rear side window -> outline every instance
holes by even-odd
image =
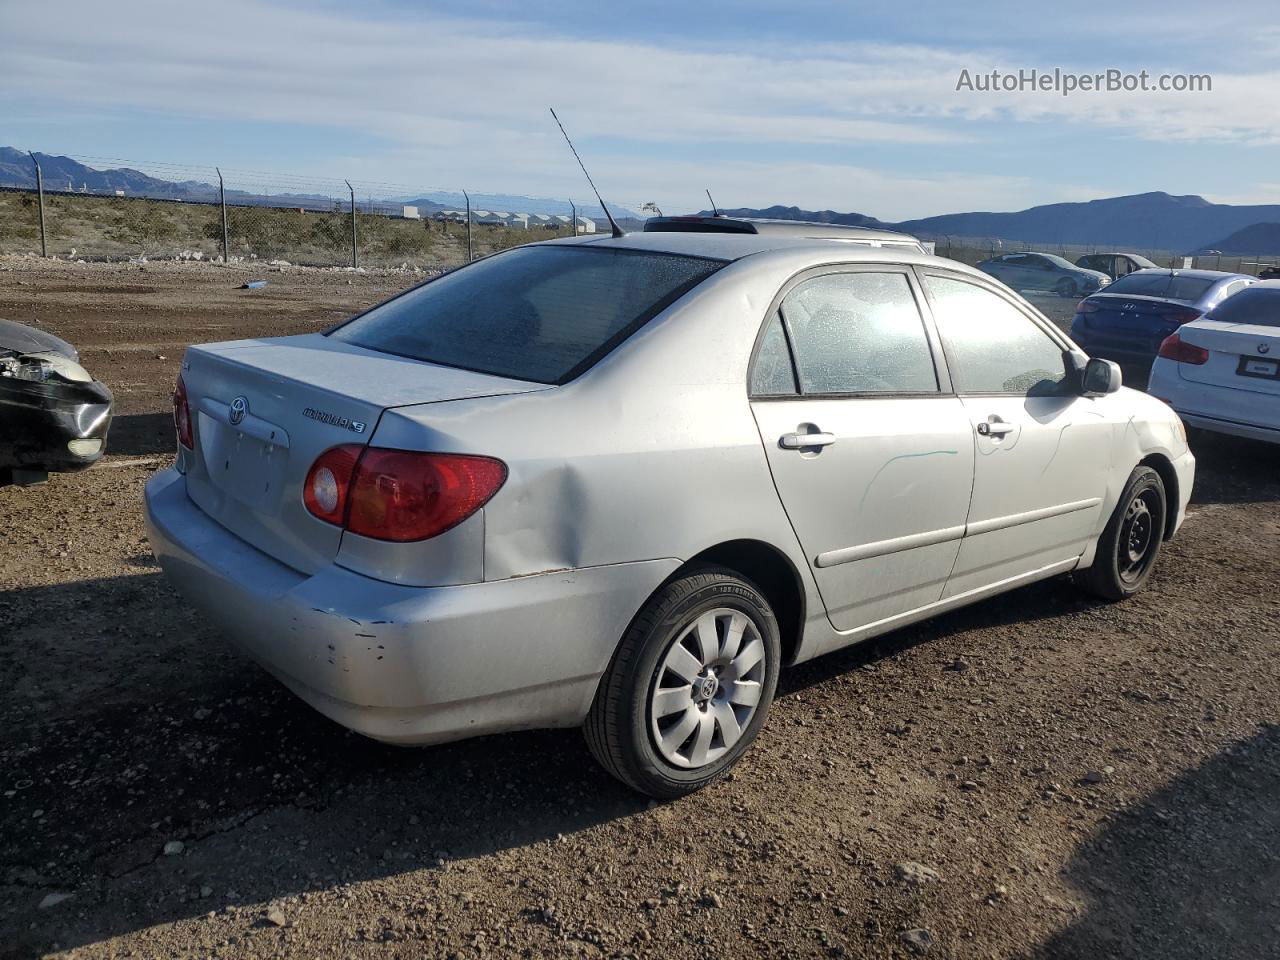
[[[1026,316],[1004,299],[977,285],[959,280],[929,275],[924,279],[931,296],[934,316],[943,342],[953,382],[959,394],[1006,394],[1051,395],[1059,392],[1067,374],[1062,348]]]
[[[790,335],[801,391],[806,394],[864,394],[937,392],[938,382],[920,313],[905,274],[862,272],[826,275],[802,282],[786,296],[780,309]]]
[[[723,266],[721,261],[665,254],[605,248],[558,246],[529,246],[483,260],[414,289],[358,317],[331,334],[335,339],[383,352],[465,369],[542,383],[561,383],[579,375],[668,305]]]
[[[1198,301],[1216,281],[1215,279],[1183,276],[1162,271],[1157,273],[1132,273],[1122,277],[1106,287],[1103,292],[1109,294],[1124,294],[1160,297],[1191,302]]]
[[[798,392],[790,352],[782,327],[779,315],[775,314],[767,327],[759,348],[751,374],[750,393],[754,396],[793,396]]]
[[[1257,286],[1249,286],[1224,300],[1209,313],[1206,318],[1223,323],[1248,324],[1272,327],[1280,327],[1280,288]]]

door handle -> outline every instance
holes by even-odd
[[[837,442],[834,434],[822,432],[813,433],[788,433],[780,437],[779,444],[783,449],[802,449],[814,447],[824,447]]]
[[[978,434],[983,436],[1000,437],[1007,435],[1015,430],[1014,424],[995,419],[996,420],[980,421],[977,425],[976,429]]]

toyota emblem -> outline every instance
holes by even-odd
[[[237,396],[231,403],[229,409],[229,421],[231,425],[239,425],[244,419],[248,410],[248,402],[246,397],[242,396]]]
[[[1260,343],[1257,347],[1257,352],[1261,354],[1265,354],[1269,352],[1270,349],[1269,344],[1265,343]]]

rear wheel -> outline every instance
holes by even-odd
[[[600,685],[585,726],[586,740],[594,756],[608,772],[637,791],[659,798],[674,798],[699,789],[725,773],[747,750],[763,724],[774,693],[781,660],[777,621],[767,601],[754,585],[725,568],[704,568],[667,583],[648,603],[630,627]]]
[[[1158,473],[1149,467],[1139,466],[1131,474],[1120,499],[1099,541],[1093,564],[1087,569],[1078,573],[1075,579],[1082,587],[1108,600],[1122,600],[1138,592],[1145,586],[1160,552],[1167,513],[1167,505],[1164,485]]]

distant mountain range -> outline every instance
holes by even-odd
[[[724,214],[822,222],[901,230],[925,238],[992,238],[1036,244],[1095,244],[1142,250],[1155,249],[1189,252],[1213,248],[1226,253],[1280,254],[1280,205],[1237,205],[1212,203],[1197,195],[1173,196],[1162,191],[1082,202],[1047,204],[1016,212],[966,212],[893,222],[854,212],[804,210],[794,206],[723,209]],[[68,157],[39,154],[46,190],[114,194],[200,202],[217,201],[217,185],[197,180],[176,181],[155,177],[132,168],[95,169]],[[365,210],[394,210],[401,204],[417,206],[422,215],[466,204],[462,193],[445,191],[371,198],[357,189],[358,204]],[[472,208],[523,213],[569,214],[569,201],[492,193],[471,195]],[[311,209],[330,209],[335,201],[329,194],[300,192],[264,193],[228,188],[227,199],[240,204],[300,206]],[[0,147],[0,186],[34,188],[36,175],[28,155],[11,147]],[[635,211],[617,205],[612,212],[625,229],[638,229],[643,217]],[[579,205],[578,213],[604,223],[604,213],[595,203]]]
[[[828,222],[904,231],[928,239],[951,237],[979,237],[1044,244],[1103,244],[1141,249],[1168,249],[1187,252],[1208,247],[1227,252],[1223,238],[1230,236],[1231,246],[1254,239],[1255,234],[1238,235],[1247,228],[1280,222],[1280,205],[1236,205],[1212,203],[1199,196],[1173,196],[1162,191],[1082,202],[1049,204],[1009,213],[978,212],[950,214],[892,223],[861,214],[803,210],[793,207],[742,208],[720,211],[725,214]],[[1249,246],[1247,253],[1265,253]]]
[[[211,203],[219,198],[216,184],[196,180],[174,181],[156,177],[128,167],[101,169],[90,167],[69,157],[37,153],[46,190],[112,195],[118,190],[129,196]],[[569,214],[572,208],[569,201],[504,194],[471,194],[472,208],[523,213]],[[357,186],[357,204],[362,209],[381,209],[413,204],[424,215],[443,209],[464,207],[466,198],[459,192],[430,192],[414,197],[370,197]],[[226,192],[228,200],[240,204],[297,206],[312,209],[330,209],[335,201],[329,194],[298,192],[265,193],[229,188]],[[36,175],[30,156],[12,147],[0,147],[0,187],[36,188]],[[584,203],[577,206],[579,216],[603,220],[605,215],[597,203]],[[639,213],[621,206],[610,208],[618,220],[640,221]]]
[[[1280,222],[1256,223],[1235,232],[1229,236],[1207,245],[1199,252],[1215,251],[1227,255],[1237,255],[1246,254],[1276,256],[1280,254]]]

